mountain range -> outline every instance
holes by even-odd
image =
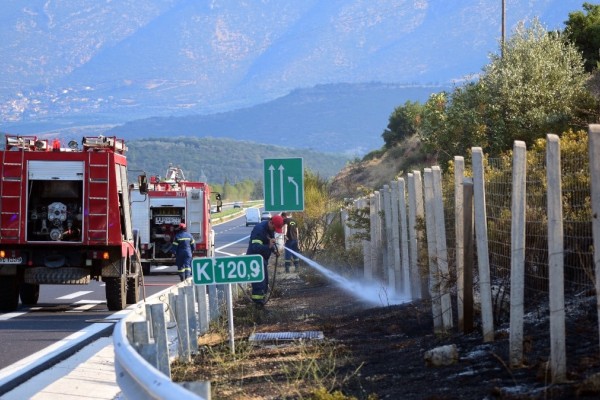
[[[295,137],[314,137],[320,143],[337,151],[362,152],[378,147],[372,144],[331,147],[333,142],[345,139],[347,129],[341,121],[336,131],[311,129],[308,118],[302,131],[273,118],[290,111],[266,108],[272,105],[284,106],[286,100],[297,99],[298,91],[311,90],[334,98],[342,93],[360,98],[366,85],[380,83],[383,87],[422,88],[415,100],[432,87],[447,87],[480,72],[490,52],[497,52],[501,29],[501,1],[461,0],[452,2],[441,0],[267,0],[247,2],[236,0],[94,0],[8,0],[0,4],[0,130],[16,133],[47,132],[73,127],[114,127],[128,122],[127,129],[134,129],[140,119],[202,116],[197,123],[211,127],[215,135],[253,140],[261,132],[263,142],[288,143]],[[538,18],[550,29],[563,29],[569,13],[581,8],[581,3],[559,0],[506,0],[506,25],[508,33],[518,21]],[[361,130],[379,136],[393,108],[388,101],[372,124]],[[356,107],[325,103],[310,122],[314,127],[329,114],[335,115],[335,106],[347,107],[347,113],[355,113]],[[262,111],[263,125],[248,134],[243,129]],[[155,120],[154,128],[161,131],[160,122]],[[173,137],[180,132],[162,131]],[[397,106],[406,97],[398,96]],[[288,105],[301,108],[301,103]]]

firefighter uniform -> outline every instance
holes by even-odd
[[[187,232],[185,224],[180,224],[179,228],[173,240],[172,251],[175,255],[178,272],[181,282],[192,276],[191,268],[192,260],[192,251],[195,245],[195,242],[193,236]]]
[[[286,272],[290,272],[291,266],[293,265],[295,271],[298,271],[299,265],[299,258],[291,252],[287,250],[289,249],[294,251],[299,254],[298,235],[298,229],[297,222],[285,213],[281,213],[284,219],[285,243],[285,259],[284,266]]]
[[[259,254],[263,257],[264,273],[264,281],[252,283],[252,300],[258,305],[264,305],[266,299],[266,295],[268,291],[268,261],[275,244],[271,244],[271,240],[275,237],[273,231],[281,233],[283,224],[283,218],[278,215],[271,218],[271,220],[264,221],[254,227],[250,235],[249,244],[246,254],[251,255]]]

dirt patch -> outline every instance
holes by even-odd
[[[226,322],[221,322],[201,342],[201,350],[191,365],[173,364],[173,376],[176,381],[211,380],[213,399],[351,399],[553,399],[596,398],[600,397],[600,383],[583,381],[600,371],[596,308],[592,297],[568,312],[567,333],[568,384],[550,384],[547,362],[550,351],[547,319],[536,317],[527,323],[524,352],[527,361],[521,369],[508,368],[508,330],[501,326],[496,331],[496,341],[484,343],[479,329],[467,335],[453,331],[442,336],[433,334],[433,325],[429,303],[421,302],[402,305],[373,307],[362,303],[353,296],[309,271],[286,274],[279,270],[273,293],[264,310],[257,310],[245,296],[239,298],[235,307],[236,355],[231,354],[226,336]],[[322,330],[325,340],[283,340],[256,344],[248,341],[250,334],[260,332],[301,332]],[[455,363],[441,367],[428,366],[424,358],[427,351],[443,345],[456,345],[458,356]],[[337,392],[337,398],[327,394]]]

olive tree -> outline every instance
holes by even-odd
[[[483,116],[486,126],[486,133],[491,152],[495,154],[511,147],[514,140],[523,140],[530,146],[535,139],[542,137],[549,132],[560,133],[573,126],[576,120],[575,116],[588,104],[589,96],[585,86],[588,76],[583,69],[583,60],[577,48],[557,32],[547,32],[536,18],[528,28],[524,23],[519,23],[514,33],[505,44],[503,56],[491,55],[491,61],[485,68],[480,81],[484,102]]]

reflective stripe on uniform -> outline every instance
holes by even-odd
[[[251,243],[256,244],[263,244],[263,241],[258,239],[253,239]]]
[[[258,294],[254,294],[250,297],[254,300],[254,299],[259,300],[261,300],[265,298],[265,295]]]
[[[179,273],[183,273],[181,272],[190,271],[191,273],[191,267],[185,267],[181,269],[178,269],[177,272]]]

